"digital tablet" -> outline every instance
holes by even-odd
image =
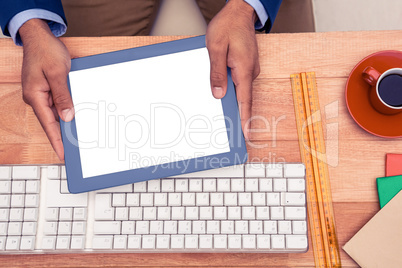
[[[244,163],[247,159],[247,151],[241,126],[235,90],[229,71],[227,94],[221,99],[215,99],[212,95],[210,87],[210,63],[204,36],[185,39],[74,59],[71,62],[71,70],[68,76],[68,84],[75,110],[75,118],[70,123],[60,120],[62,138],[64,146],[68,188],[71,193],[78,193],[143,181]]]

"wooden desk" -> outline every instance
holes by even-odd
[[[328,149],[328,154],[333,159],[329,168],[339,242],[342,247],[379,209],[375,181],[376,177],[384,176],[385,153],[402,153],[401,139],[384,139],[370,135],[356,125],[348,113],[344,98],[344,89],[347,78],[354,65],[364,57],[377,51],[390,49],[402,51],[402,31],[375,31],[371,32],[340,32],[326,33],[258,35],[260,53],[261,73],[254,84],[253,101],[253,115],[260,117],[251,125],[260,132],[253,134],[252,143],[248,147],[251,161],[300,161],[292,96],[289,76],[293,73],[309,71],[316,71],[323,120],[324,132],[329,131],[327,142],[332,143],[332,149]],[[10,164],[59,163],[57,158],[30,107],[24,104],[21,98],[20,74],[22,59],[22,49],[13,45],[10,40],[0,39],[0,164]],[[193,267],[211,266],[252,267],[284,266],[295,267],[314,267],[312,250],[305,254],[107,254],[84,254],[0,256],[0,266],[39,267],[43,266],[60,267],[130,266]],[[104,38],[62,38],[73,57],[78,57],[177,39],[178,37],[108,37]],[[346,267],[357,266],[341,249],[342,264]]]

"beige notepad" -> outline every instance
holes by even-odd
[[[370,220],[343,248],[361,267],[385,267],[390,268],[395,267],[402,268],[402,190]]]

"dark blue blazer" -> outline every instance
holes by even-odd
[[[66,23],[66,21],[61,1],[59,0],[0,0],[0,25],[4,34],[9,36],[8,25],[9,21],[17,14],[22,11],[30,9],[37,8],[48,10],[57,14],[61,16]],[[280,5],[283,0],[260,0],[264,7],[269,17],[263,29],[267,32],[270,30],[277,14]]]

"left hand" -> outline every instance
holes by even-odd
[[[249,140],[250,136],[249,131],[250,125],[252,98],[252,82],[258,76],[260,69],[258,58],[258,48],[255,33],[254,25],[257,17],[253,7],[242,0],[230,0],[224,7],[211,21],[208,26],[206,36],[206,43],[209,53],[211,65],[211,72],[210,76],[212,93],[214,97],[219,99],[225,96],[227,89],[227,65],[231,70],[232,78],[236,88],[242,126],[245,138]]]

